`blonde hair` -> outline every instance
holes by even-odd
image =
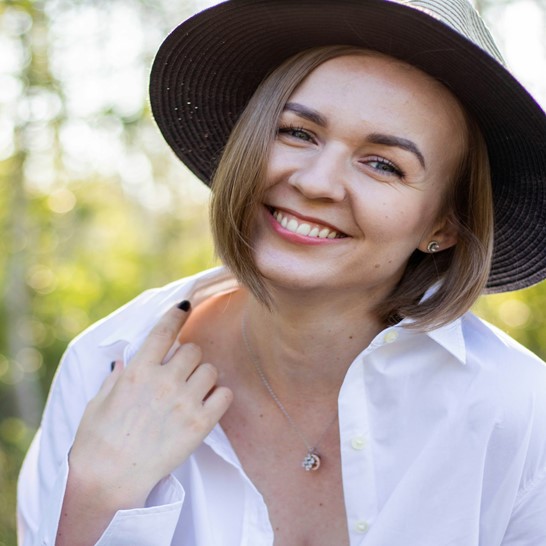
[[[493,210],[489,163],[486,145],[478,125],[464,110],[466,130],[466,151],[452,182],[447,189],[441,213],[449,218],[458,233],[458,242],[454,247],[435,254],[427,254],[416,250],[409,259],[403,276],[393,291],[375,311],[385,324],[393,324],[406,317],[411,328],[428,329],[447,324],[467,311],[484,289],[488,276],[492,253],[493,233]],[[278,122],[285,104],[296,88],[312,71],[327,60],[346,55],[373,55],[373,52],[350,46],[325,46],[301,52],[284,62],[263,81],[252,97],[232,131],[212,181],[211,222],[217,253],[238,279],[265,305],[271,306],[271,298],[254,261],[252,245],[252,228],[256,214],[263,202],[264,182],[272,144],[276,137]],[[425,292],[437,283],[435,292],[423,300]]]

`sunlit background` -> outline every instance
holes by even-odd
[[[207,223],[208,191],[172,155],[151,120],[147,99],[147,77],[153,54],[170,28],[192,13],[214,2],[152,0],[1,0],[0,5],[0,263],[0,424],[0,546],[15,546],[15,479],[24,453],[37,426],[50,383],[60,357],[68,341],[90,324],[149,287],[156,286],[215,264]],[[546,2],[542,0],[482,0],[478,3],[516,76],[526,85],[539,103],[546,107]],[[546,358],[546,322],[543,309],[546,293],[545,285],[516,293],[483,298],[476,311]]]

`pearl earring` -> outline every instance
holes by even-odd
[[[432,240],[427,246],[427,251],[432,254],[438,252],[440,249],[440,244],[436,241]]]

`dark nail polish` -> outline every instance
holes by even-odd
[[[116,363],[115,361],[112,361],[110,365],[112,373],[114,371]]]
[[[186,312],[190,310],[191,306],[191,305],[190,301],[186,300],[183,300],[182,302],[177,305],[178,308]]]

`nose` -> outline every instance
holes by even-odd
[[[294,170],[289,179],[292,186],[309,199],[337,202],[342,201],[346,195],[346,180],[349,161],[343,151],[333,146],[328,146],[316,151]]]

